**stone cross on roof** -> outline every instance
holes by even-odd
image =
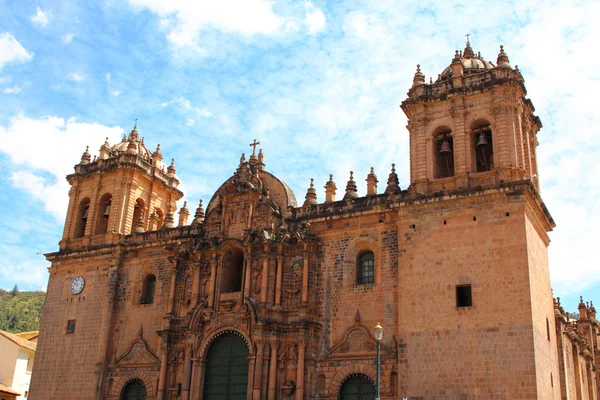
[[[253,141],[254,142],[249,145],[251,147],[253,147],[253,155],[255,154],[256,146],[260,144],[260,142],[257,142],[255,138]]]

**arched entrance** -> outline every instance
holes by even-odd
[[[120,396],[121,400],[146,400],[146,388],[144,383],[140,379],[136,379],[131,381],[124,387]]]
[[[361,374],[353,374],[348,376],[342,385],[339,397],[342,400],[375,400],[376,390],[374,383],[368,376]]]
[[[248,362],[249,351],[244,339],[231,331],[223,334],[212,343],[206,355],[207,360],[205,374],[203,393],[203,400],[245,400],[247,397],[248,373],[249,361]]]

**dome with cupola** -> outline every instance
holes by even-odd
[[[460,51],[456,50],[455,55],[452,61],[453,63],[444,69],[439,78],[443,80],[453,78],[452,65],[456,63],[462,63],[465,75],[467,74],[483,72],[490,70],[496,67],[495,65],[490,62],[483,59],[480,52],[475,53],[471,47],[470,42],[467,41],[464,51]]]
[[[145,159],[152,159],[152,152],[145,146],[143,137],[140,141],[138,132],[136,124],[128,136],[124,135],[121,141],[117,144],[112,146],[110,150],[111,153],[124,153],[135,154]]]

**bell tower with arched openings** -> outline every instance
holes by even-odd
[[[144,143],[144,138],[140,139],[136,123],[129,135],[125,135],[118,144],[110,146],[107,139],[100,148],[98,156],[91,157],[88,146],[82,156],[81,162],[76,165],[74,173],[66,177],[72,188],[69,193],[69,205],[62,239],[60,243],[61,249],[113,243],[122,235],[158,229],[163,226],[174,227],[173,215],[177,201],[184,195],[178,188],[179,182],[173,160],[167,168],[162,162],[163,157],[158,144],[155,152],[148,151]]]
[[[434,81],[425,82],[425,77],[418,65],[407,99],[400,105],[409,120],[407,127],[410,135],[410,169],[411,189],[417,193],[424,194],[480,186],[496,186],[505,182],[530,180],[539,191],[536,151],[538,143],[536,135],[542,125],[538,117],[534,115],[533,103],[526,97],[524,80],[517,66],[512,67],[502,45],[495,64],[483,59],[480,52],[475,53],[467,41],[464,51],[456,51],[451,63]]]

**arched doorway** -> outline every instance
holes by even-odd
[[[146,389],[145,385],[142,381],[138,379],[134,379],[127,384],[123,389],[120,398],[123,400],[146,400]]]
[[[348,376],[342,385],[339,398],[342,400],[375,400],[376,390],[374,383],[368,376],[361,374],[353,374]]]
[[[203,393],[203,400],[246,400],[247,394],[249,357],[249,350],[243,338],[234,332],[227,332],[218,337],[211,345],[206,356],[207,361],[206,366]]]

